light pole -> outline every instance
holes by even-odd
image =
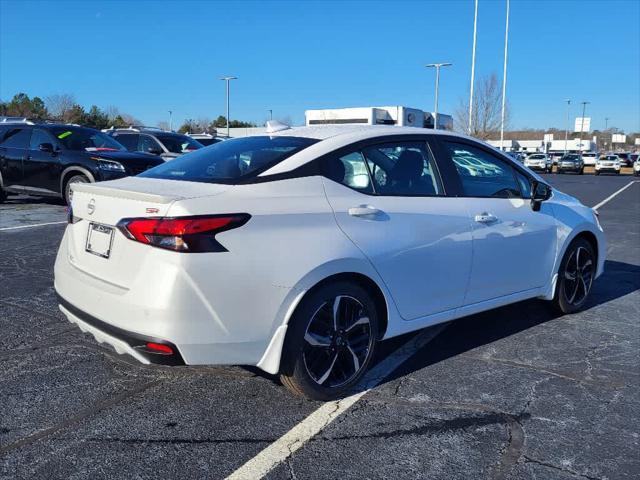
[[[443,67],[452,65],[452,63],[433,63],[431,64],[427,64],[426,67],[436,68],[436,72],[435,95],[434,118],[434,130],[438,129],[438,100],[439,86],[440,68]]]
[[[567,105],[566,123],[565,136],[565,142],[564,155],[568,154],[567,153],[568,132],[569,124],[569,112],[571,100],[570,99],[566,99]]]
[[[584,101],[580,103],[583,105],[583,109],[581,122],[580,139],[579,152],[577,152],[581,155],[583,143],[583,134],[585,117],[586,105],[590,103],[591,102]]]
[[[268,110],[270,114],[270,120],[273,120],[273,112],[272,114],[273,110],[271,109]]]
[[[471,76],[470,89],[469,110],[468,133],[471,134],[472,128],[473,99],[474,88],[475,66],[476,47],[477,29],[478,5],[478,0],[475,0],[475,10],[474,19],[473,38],[472,57]]]
[[[609,117],[605,117],[605,131],[604,133],[605,137],[604,137],[606,140],[606,133],[608,129],[608,125]],[[605,151],[606,149],[607,143],[605,139]]]
[[[504,54],[503,76],[502,91],[502,99],[501,122],[501,150],[505,151],[504,150],[503,139],[504,141],[504,130],[505,112],[506,92],[507,70],[508,39],[509,25],[509,18],[510,0],[507,0],[506,5],[506,22],[505,31]]]
[[[230,81],[236,79],[237,79],[237,77],[231,76],[225,76],[220,79],[226,82],[226,122],[227,138],[229,138],[230,132],[230,128],[229,107],[230,85]]]
[[[170,126],[169,130],[172,131],[172,111],[170,110],[168,111],[169,115],[169,128]]]

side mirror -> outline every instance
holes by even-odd
[[[541,203],[549,199],[552,192],[551,187],[543,183],[536,181],[532,181],[532,188],[531,207],[533,211],[539,211],[541,207]]]
[[[38,148],[39,148],[40,151],[48,153],[54,153],[54,148],[52,144],[50,143],[41,143]]]

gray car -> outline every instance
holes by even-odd
[[[558,162],[557,167],[557,173],[560,174],[567,172],[573,172],[581,175],[584,174],[584,163],[581,156],[578,154],[567,154],[562,157]]]
[[[174,132],[151,127],[130,127],[122,129],[109,129],[104,131],[113,137],[130,151],[150,153],[161,157],[166,161],[171,160],[181,155],[204,147],[203,145],[189,136]]]

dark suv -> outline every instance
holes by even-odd
[[[145,152],[160,156],[165,160],[171,160],[181,155],[204,147],[203,145],[189,136],[170,131],[165,131],[159,128],[147,127],[134,127],[136,126],[123,129],[114,129],[104,130],[104,132],[110,135],[125,146],[130,151]]]
[[[160,157],[143,153],[131,153],[111,137],[97,130],[65,124],[33,124],[29,122],[0,124],[0,202],[6,198],[6,193],[17,193],[42,196],[62,197],[68,204],[70,199],[70,185],[75,182],[94,182],[114,179],[137,174],[165,162]]]

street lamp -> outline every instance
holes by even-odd
[[[567,105],[566,125],[565,134],[565,144],[564,153],[566,156],[567,152],[568,133],[569,123],[569,110],[571,101],[570,99],[566,99]]]
[[[169,130],[172,131],[172,111],[170,110],[168,111],[170,119],[169,120],[169,128],[170,126]]]
[[[453,65],[450,63],[433,63],[431,64],[427,64],[426,67],[436,68],[436,72],[435,95],[434,118],[434,130],[438,129],[438,100],[439,86],[440,68]]]
[[[604,134],[605,142],[605,151],[606,149],[607,144],[606,139],[606,133],[608,129],[608,125],[609,117],[605,117],[605,130]]]
[[[579,152],[577,153],[581,154],[582,150],[583,142],[583,134],[585,117],[586,105],[591,103],[590,102],[584,101],[580,103],[583,105],[583,109],[581,122],[580,139]]]
[[[229,138],[230,132],[229,104],[230,82],[232,80],[237,79],[237,77],[231,76],[226,76],[219,79],[226,82],[226,122],[227,138]]]
[[[507,0],[506,5],[506,21],[505,30],[504,53],[503,75],[502,92],[502,99],[501,122],[501,136],[500,140],[501,150],[505,151],[503,143],[504,139],[505,106],[506,98],[507,65],[508,43],[509,22],[509,18],[510,0]]]
[[[475,0],[475,10],[474,19],[473,36],[472,59],[471,74],[470,89],[469,110],[468,129],[468,133],[471,134],[472,130],[472,121],[473,105],[474,89],[475,67],[476,48],[477,28],[478,6],[478,0]]]
[[[272,114],[273,110],[271,109],[268,110],[270,114],[270,120],[273,120],[273,112]]]

